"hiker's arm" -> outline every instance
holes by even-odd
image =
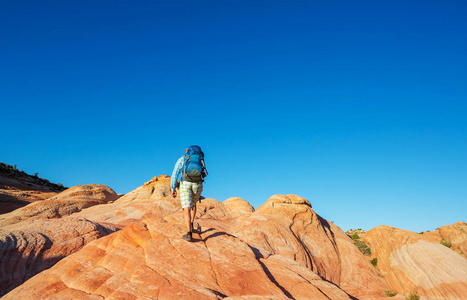
[[[174,191],[176,190],[176,184],[182,167],[183,161],[183,156],[179,158],[176,163],[174,169],[172,173],[171,180],[171,190]]]

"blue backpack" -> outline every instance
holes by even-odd
[[[190,182],[194,182],[196,183],[203,182],[205,177],[208,175],[205,167],[204,158],[204,154],[199,146],[189,146],[186,153],[184,156],[184,161],[182,167],[182,180]]]

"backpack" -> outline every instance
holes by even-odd
[[[186,154],[184,156],[184,161],[182,167],[182,180],[186,181],[191,182],[199,183],[204,181],[204,177],[207,176],[207,172],[205,168],[204,159],[204,154],[199,146],[190,146],[187,150]]]

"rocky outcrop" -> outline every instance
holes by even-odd
[[[445,241],[449,245],[451,249],[457,252],[467,258],[467,222],[458,222],[451,225],[447,225],[440,227],[439,232],[442,240],[440,242]]]
[[[8,213],[31,203],[36,201],[40,201],[49,198],[58,194],[58,192],[53,190],[36,185],[32,183],[26,182],[22,180],[7,177],[0,174],[0,215],[3,214]]]
[[[98,223],[110,224],[119,228],[123,227],[141,219],[152,218],[161,218],[175,212],[180,209],[180,204],[179,199],[171,198],[170,177],[166,175],[161,175],[151,179],[142,186],[123,196],[112,203],[101,206],[96,206],[86,209],[74,215],[83,217]]]
[[[66,256],[77,251],[89,242],[115,231],[115,228],[102,226],[83,218],[69,217],[55,220],[43,219],[38,219],[22,221],[16,224],[0,227],[0,296],[4,294],[36,274],[47,269]]]
[[[41,218],[45,219],[58,218],[72,214],[88,207],[113,201],[119,197],[112,189],[104,185],[90,184],[92,185],[86,185],[76,186],[66,190],[57,195],[45,200],[29,204],[10,213],[6,214],[0,215],[0,227],[12,224],[14,224],[23,220],[29,220],[33,218]]]
[[[464,268],[465,258],[439,243],[429,243],[427,239],[439,239],[436,235],[428,236],[382,227],[365,234],[365,240],[378,260],[377,268],[370,264],[370,259],[362,254],[347,235],[338,227],[322,218],[315,212],[307,199],[294,195],[274,195],[255,211],[247,201],[234,197],[221,202],[211,198],[203,199],[197,206],[197,217],[193,243],[179,239],[186,231],[179,199],[172,199],[170,192],[170,176],[160,175],[115,201],[82,209],[68,216],[55,219],[44,219],[37,216],[2,227],[6,248],[3,255],[8,261],[26,261],[14,273],[27,269],[44,270],[5,295],[2,299],[246,299],[386,299],[381,294],[391,289],[399,293],[416,292],[429,299],[453,299],[463,292],[467,280],[459,273],[459,268]],[[438,277],[433,270],[434,261],[446,263],[448,269],[438,268],[442,275]],[[35,275],[36,271],[2,281],[11,287],[16,277]],[[0,273],[1,278],[10,276],[7,266]],[[28,266],[45,264],[49,261],[49,269]],[[8,236],[20,237],[18,242]],[[392,299],[403,299],[400,294]],[[37,248],[23,245],[39,245]]]
[[[203,299],[247,299],[251,296],[255,299],[352,299],[356,294],[361,299],[372,299],[388,287],[341,229],[318,216],[312,209],[308,200],[294,195],[275,195],[256,211],[244,199],[230,198],[223,203],[213,199],[204,199],[198,205],[197,232],[192,243],[181,240],[180,236],[185,233],[183,214],[178,201],[169,196],[170,177],[160,176],[112,203],[102,206],[89,207],[72,216],[85,217],[93,222],[111,224],[124,229],[92,242],[79,251],[63,259],[53,267],[32,278],[5,296],[4,299],[51,297],[85,299],[178,299],[182,298]]]
[[[164,201],[154,201],[160,197],[170,194],[170,176],[160,176],[153,179],[131,193],[117,200],[119,196],[110,188],[102,185],[95,185],[77,186],[69,189],[50,199],[32,204],[8,214],[0,215],[0,295],[4,294],[36,274],[52,266],[63,258],[79,250],[89,242],[113,232],[143,217],[160,217],[165,214],[172,213],[178,210],[177,201],[169,197]],[[83,209],[88,212],[81,214],[75,212]]]
[[[16,166],[13,166],[0,162],[0,214],[7,213],[24,206],[32,202],[39,201],[49,198],[66,189],[63,185],[52,183],[45,179],[39,177],[37,172],[34,176],[17,169]]]
[[[303,296],[315,299],[352,299],[346,293],[333,284],[323,280],[321,277],[294,261],[278,255],[267,259],[259,258],[253,249],[244,241],[225,232],[207,226],[208,220],[200,220],[203,224],[201,233],[195,235],[195,241],[191,243],[181,240],[180,235],[184,233],[183,225],[172,221],[180,218],[176,217],[169,221],[162,219],[149,219],[128,225],[121,231],[90,243],[80,251],[64,259],[52,268],[33,278],[7,295],[3,299],[17,299],[21,297],[36,299],[44,296],[73,299],[151,299],[221,299],[228,296],[235,297],[251,295],[269,297],[273,299],[284,299]]]
[[[108,224],[99,224],[82,217],[71,216],[73,213],[94,205],[103,204],[117,199],[118,195],[109,187],[102,185],[86,185],[71,188],[49,199],[33,203],[9,213],[0,215],[0,295],[4,294],[36,274],[52,266],[61,259],[72,253],[76,252],[89,242],[115,231],[116,228]]]
[[[467,260],[461,255],[441,244],[437,238],[435,243],[426,240],[433,239],[433,235],[424,235],[387,226],[379,226],[366,233],[364,240],[370,247],[373,255],[377,260],[377,266],[394,291],[403,294],[412,293],[417,294],[424,299],[464,299],[467,294]]]
[[[388,289],[386,282],[378,276],[377,271],[360,252],[351,239],[338,227],[322,218],[314,212],[308,200],[295,195],[273,195],[265,204],[260,207],[238,227],[234,229],[233,234],[245,240],[256,252],[258,256],[266,258],[277,255],[296,262],[297,264],[314,272],[326,280],[335,284],[353,296],[359,297],[380,296],[381,292]]]
[[[236,217],[247,216],[255,211],[252,205],[246,201],[240,198],[236,197],[231,197],[224,201],[223,204],[228,213],[231,217]]]
[[[426,232],[422,234],[422,239],[435,243],[440,243],[446,246],[467,258],[467,222],[458,222],[451,225],[447,225],[443,226],[436,230],[431,232]]]

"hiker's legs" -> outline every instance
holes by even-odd
[[[196,215],[197,208],[196,207],[196,203],[191,209],[191,222],[193,223],[195,219]]]
[[[188,233],[192,231],[191,224],[191,218],[192,220],[191,213],[192,202],[193,196],[193,192],[191,188],[191,184],[190,183],[185,181],[181,181],[180,186],[180,195],[181,205],[184,211],[184,219],[187,229]]]
[[[185,223],[187,230],[187,232],[192,232],[191,223],[192,222],[191,215],[192,208],[188,207],[184,208],[184,217]]]
[[[192,206],[195,207],[197,203],[200,199],[203,189],[203,184],[202,182],[200,183],[193,183],[192,188]]]
[[[193,183],[192,186],[192,203],[191,222],[193,223],[195,219],[197,210],[197,202],[199,201],[201,194],[203,190],[203,184],[202,182],[200,183]]]
[[[188,232],[192,232],[193,228],[192,229],[192,224],[195,219],[197,210],[196,208],[196,204],[199,200],[203,189],[203,183],[194,183],[183,181],[181,181],[180,188],[180,193],[181,205],[184,210],[184,219],[186,227]]]

